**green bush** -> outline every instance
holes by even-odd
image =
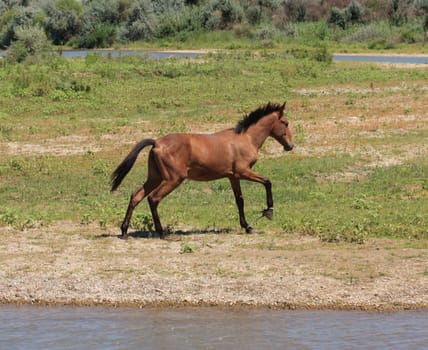
[[[332,7],[328,21],[329,23],[337,26],[341,28],[341,29],[345,29],[347,21],[347,12],[336,7]]]
[[[158,22],[158,18],[156,17],[154,7],[151,1],[145,0],[139,0],[134,2],[130,8],[126,22],[125,26],[121,30],[121,40],[126,41],[149,40],[153,38],[157,29]]]
[[[354,0],[351,2],[346,9],[347,16],[347,20],[348,20],[353,23],[359,23],[363,21],[364,11],[363,7],[356,1]]]
[[[0,49],[5,49],[9,47],[13,41],[17,39],[17,30],[28,27],[41,26],[44,20],[42,11],[40,8],[28,6],[26,7],[20,6],[16,7],[4,12],[0,18]]]
[[[27,56],[29,55],[28,50],[23,42],[17,41],[13,43],[12,43],[7,52],[7,57],[8,61],[13,62],[20,62],[24,61]]]
[[[373,23],[366,25],[358,27],[354,32],[349,34],[343,38],[343,41],[348,43],[355,42],[370,42],[376,40],[385,40],[388,36],[390,34],[390,30],[385,22],[381,22],[379,23]]]
[[[207,3],[202,12],[202,25],[208,30],[223,29],[230,28],[234,23],[239,23],[243,20],[244,16],[244,11],[242,7],[238,1],[234,0],[212,0]]]
[[[27,26],[16,28],[15,32],[17,40],[12,43],[7,52],[8,59],[13,61],[20,62],[24,60],[28,56],[33,56],[41,53],[45,51],[48,47],[48,41],[45,33],[42,28],[37,26],[33,27]]]
[[[116,28],[114,25],[106,23],[100,23],[96,24],[92,31],[86,37],[82,38],[84,41],[79,41],[79,47],[96,48],[104,47],[108,47],[112,46],[115,41],[116,37]]]
[[[82,24],[83,7],[82,7],[81,3],[75,0],[57,0],[54,2],[47,2],[45,6],[45,11],[47,15],[47,21],[45,26],[46,32],[49,36],[54,44],[59,45],[67,43],[71,38],[78,34],[81,28]]]

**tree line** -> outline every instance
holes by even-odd
[[[290,32],[293,24],[301,22],[310,22],[323,21],[328,25],[344,30],[356,24],[367,24],[382,20],[393,26],[401,26],[411,22],[416,23],[425,40],[428,27],[428,0],[263,0],[89,0],[1,0],[0,5],[0,49],[9,49],[31,53],[38,51],[51,44],[58,45],[66,45],[77,48],[91,48],[110,47],[118,43],[124,44],[136,41],[150,41],[170,37],[183,41],[193,33],[220,30],[234,30],[242,35],[253,35],[258,29],[261,33],[266,27],[271,31]]]

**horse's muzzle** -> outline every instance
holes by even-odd
[[[291,151],[294,147],[294,145],[292,144],[285,144],[284,146],[284,150],[287,151]]]

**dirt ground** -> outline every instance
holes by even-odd
[[[394,240],[370,240],[362,245],[324,243],[313,237],[267,233],[248,235],[237,232],[194,232],[184,229],[162,240],[139,233],[126,240],[119,239],[115,229],[102,230],[96,226],[81,225],[65,222],[46,228],[34,228],[25,232],[2,228],[0,246],[0,303],[63,305],[172,306],[239,306],[311,309],[351,309],[387,311],[428,307],[428,245],[420,241],[414,243]]]

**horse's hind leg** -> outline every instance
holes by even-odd
[[[165,237],[164,236],[164,231],[160,221],[160,218],[157,209],[159,204],[162,199],[170,193],[181,184],[182,180],[177,179],[177,180],[164,181],[148,196],[148,200],[152,214],[153,220],[155,227],[156,231],[159,233],[161,238]]]
[[[245,229],[247,234],[248,233],[252,233],[253,231],[252,227],[248,224],[245,218],[244,209],[244,201],[241,190],[240,181],[239,179],[230,178],[231,185],[234,193],[236,203],[238,208],[239,214],[240,223],[241,227]]]
[[[128,236],[127,232],[129,227],[130,221],[132,217],[132,214],[136,206],[148,195],[160,184],[160,180],[148,177],[150,178],[145,182],[143,186],[133,193],[130,199],[126,214],[121,226],[122,238],[127,238]]]

